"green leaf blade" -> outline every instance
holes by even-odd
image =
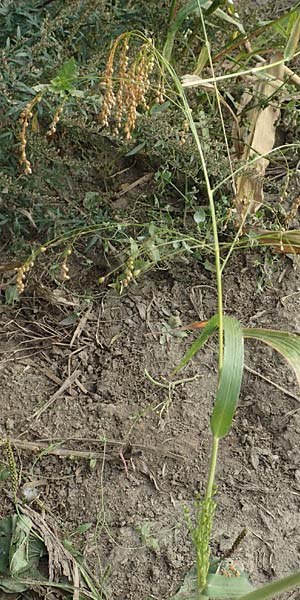
[[[175,38],[176,34],[186,19],[195,12],[199,12],[199,6],[205,8],[211,5],[211,0],[191,0],[181,8],[178,11],[175,18],[170,25],[165,43],[162,54],[165,59],[170,62],[172,54]]]
[[[211,419],[211,429],[214,436],[219,439],[225,437],[230,429],[238,401],[243,373],[244,363],[244,356],[243,333],[239,321],[233,318],[224,316],[224,335],[225,339],[224,348],[224,359],[217,392],[213,413]]]
[[[294,56],[298,47],[300,35],[300,14],[299,14],[296,19],[293,25],[292,30],[286,45],[284,53],[284,59],[287,60],[291,60]]]
[[[216,8],[215,15],[226,22],[227,22],[237,27],[241,34],[245,35],[245,30],[241,22],[236,18],[234,18],[220,8]]]
[[[63,93],[72,91],[78,75],[77,66],[74,58],[72,57],[62,65],[58,72],[57,76],[51,81],[49,87],[53,93]]]
[[[278,598],[278,594],[280,594],[296,586],[300,586],[300,573],[295,573],[279,580],[265,585],[258,589],[246,594],[242,596],[239,600],[266,600],[270,598]]]
[[[202,599],[208,598],[219,599],[219,598],[232,600],[236,598],[240,600],[242,595],[247,594],[254,588],[249,581],[247,573],[239,570],[240,576],[236,577],[228,577],[215,573],[209,572],[207,579],[207,583],[201,594]],[[185,577],[182,585],[177,593],[170,600],[198,600],[197,579],[195,565],[188,572]]]
[[[193,343],[186,353],[179,365],[175,370],[174,373],[176,373],[186,366],[194,356],[204,345],[211,335],[214,333],[218,326],[218,316],[214,315],[207,323],[200,336]]]
[[[263,342],[279,352],[288,362],[294,370],[299,384],[300,386],[300,336],[298,335],[283,331],[263,329],[256,328],[258,329],[243,329],[243,334],[245,338],[256,339]]]
[[[253,589],[249,581],[246,572],[237,577],[225,577],[224,575],[214,574],[209,574],[207,580],[207,584],[202,593],[204,597],[217,599],[218,598],[224,598],[233,600],[235,598],[240,599],[242,594],[245,594]]]
[[[13,531],[11,540],[9,562],[9,569],[10,573],[13,577],[19,575],[28,569],[28,545],[29,537],[32,527],[32,522],[30,518],[24,515],[20,517],[13,515]]]

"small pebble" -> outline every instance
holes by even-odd
[[[11,431],[12,430],[14,429],[14,420],[12,418],[8,418],[6,422],[6,429]]]

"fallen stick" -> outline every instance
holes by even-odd
[[[78,376],[79,376],[80,372],[79,370],[75,370],[63,383],[60,387],[49,399],[44,405],[44,406],[37,410],[34,414],[27,418],[29,420],[36,418],[37,419],[61,396],[67,389],[69,387],[74,383]]]
[[[25,440],[15,439],[8,439],[9,443],[16,448],[22,450],[28,450],[32,452],[44,452],[45,455],[54,455],[64,457],[70,457],[88,459],[103,459],[105,456],[105,460],[118,460],[119,454],[117,453],[111,456],[107,455],[107,450],[101,452],[86,450],[75,450],[59,446],[62,442],[49,442],[49,444],[38,442],[30,442]],[[164,456],[175,459],[185,459],[185,456],[168,451],[158,447],[150,447],[134,444],[132,446],[133,451],[143,450],[158,453],[162,453]],[[113,444],[123,448],[127,445],[125,441],[109,441],[105,442],[100,440],[89,440],[94,443],[103,444],[103,447]],[[7,439],[2,438],[0,441],[0,447],[7,442]]]

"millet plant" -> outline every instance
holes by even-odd
[[[300,572],[252,591],[247,578],[238,569],[233,577],[229,577],[223,562],[210,556],[210,543],[213,518],[217,507],[215,474],[220,441],[229,433],[238,402],[243,372],[244,350],[244,340],[257,339],[270,346],[283,355],[294,369],[300,384],[300,341],[299,336],[286,332],[259,328],[255,329],[242,328],[238,320],[223,313],[222,264],[215,204],[215,194],[220,185],[214,188],[211,182],[201,141],[183,85],[170,61],[174,35],[170,34],[166,52],[159,53],[149,39],[138,33],[120,35],[114,44],[108,60],[105,78],[105,95],[101,117],[102,123],[106,126],[110,124],[117,134],[123,128],[126,138],[130,137],[136,122],[137,106],[147,106],[146,95],[151,88],[150,77],[155,67],[159,73],[159,100],[172,99],[181,110],[193,136],[204,177],[212,224],[218,304],[218,313],[198,326],[202,328],[201,336],[193,343],[176,371],[184,367],[214,333],[218,333],[219,346],[218,355],[218,386],[211,421],[212,447],[205,497],[198,499],[196,506],[196,524],[192,525],[189,514],[187,518],[196,556],[196,570],[190,573],[189,598],[198,600],[210,597],[230,598],[234,595],[242,600],[262,600],[275,597],[280,593],[300,583]],[[222,76],[215,78],[202,8],[206,3],[199,0],[187,4],[197,11],[205,34],[207,59],[213,74],[209,81],[218,97],[217,81],[222,81]],[[135,59],[129,69],[127,56],[129,41],[142,43]],[[299,37],[300,24],[299,16],[288,43],[295,53],[295,38]],[[114,63],[118,47],[120,55],[118,75],[114,75]],[[229,176],[233,181],[237,174],[250,166],[245,164]],[[237,235],[225,259],[226,263],[234,246],[240,242]],[[283,63],[291,56],[289,52],[278,61]],[[260,155],[252,159],[252,164],[261,159]],[[239,70],[231,76],[238,78],[241,74]],[[173,24],[173,34],[177,30]],[[174,597],[181,598],[180,593]],[[256,73],[255,67],[251,72]]]

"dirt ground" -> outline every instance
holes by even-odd
[[[30,484],[38,493],[38,510],[44,509],[47,518],[81,551],[95,576],[100,580],[105,574],[105,592],[109,600],[169,600],[194,562],[193,548],[184,520],[184,507],[193,508],[195,494],[205,490],[210,449],[209,421],[216,387],[216,340],[209,342],[205,348],[174,381],[171,374],[195,336],[177,337],[167,324],[179,318],[183,324],[209,318],[217,309],[214,275],[195,262],[188,264],[179,261],[165,270],[156,269],[130,286],[122,296],[105,289],[87,304],[85,297],[79,298],[71,291],[59,290],[52,302],[34,285],[28,287],[16,309],[0,303],[0,438],[15,440],[13,447],[21,485]],[[239,534],[247,527],[247,535],[232,558],[244,566],[254,586],[300,569],[300,395],[293,373],[279,356],[262,345],[246,342],[246,366],[239,406],[230,435],[221,442],[217,478],[217,507],[214,524],[212,553],[221,553],[229,549]],[[248,251],[234,254],[227,267],[224,278],[225,313],[240,319],[243,325],[282,329],[300,333],[300,261],[288,256],[277,256],[270,268],[262,253]],[[8,481],[0,481],[0,518],[12,511]],[[287,600],[298,600],[300,592],[296,590],[281,597]],[[0,462],[7,464],[7,455],[3,444],[0,448]],[[79,319],[71,324],[69,317],[77,309],[81,310]],[[76,534],[77,528],[85,523],[90,525],[84,533]],[[280,12],[282,4],[269,2],[268,6]],[[81,272],[78,263],[73,272]]]
[[[168,387],[172,369],[178,364],[192,338],[181,339],[169,334],[165,325],[171,317],[179,317],[185,323],[209,317],[216,311],[216,298],[211,275],[199,265],[177,266],[173,271],[155,271],[120,297],[110,290],[84,310],[85,320],[68,327],[61,323],[74,308],[52,308],[40,299],[23,298],[18,312],[1,306],[1,437],[50,445],[59,440],[64,448],[101,453],[97,462],[82,458],[51,456],[16,447],[15,452],[23,483],[34,482],[45,510],[67,537],[85,522],[92,525],[85,533],[72,538],[98,577],[108,569],[106,588],[109,599],[167,599],[175,592],[183,576],[193,561],[193,553],[183,514],[184,506],[192,508],[195,492],[204,490],[210,446],[209,421],[216,383],[216,355],[214,341],[181,373],[180,378],[194,380]],[[222,442],[218,472],[217,509],[214,528],[214,551],[226,551],[245,526],[249,533],[233,558],[242,562],[255,584],[289,573],[299,568],[300,535],[299,528],[300,484],[300,400],[280,391],[261,376],[299,396],[293,374],[271,350],[247,342],[246,365],[261,375],[246,371],[239,407],[231,434]],[[262,294],[257,289],[258,272],[254,253],[235,255],[225,278],[225,311],[241,319],[244,326],[278,327],[300,332],[299,265],[282,256],[274,266],[272,279],[265,281]],[[1,517],[12,509],[6,494],[8,482],[1,482]],[[74,371],[73,383],[45,408],[45,404]],[[165,387],[152,383],[145,374],[145,368],[150,376]],[[1,457],[5,463],[8,459],[2,446]],[[298,591],[285,596],[296,600]]]

